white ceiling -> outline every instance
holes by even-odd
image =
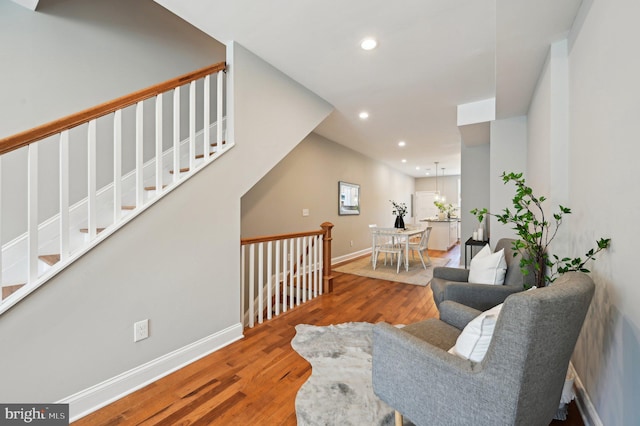
[[[456,105],[496,97],[497,119],[525,114],[539,74],[545,61],[550,43],[564,37],[572,24],[581,0],[353,0],[191,0],[155,0],[221,42],[236,41],[332,104],[336,109],[315,131],[321,135],[387,164],[412,176],[423,177],[428,167],[434,176],[434,162],[438,160],[448,175],[460,173],[460,133],[456,126]],[[374,36],[380,44],[374,51],[363,51],[359,46],[361,39]],[[367,110],[371,116],[365,121],[359,120],[358,112]],[[407,141],[404,149],[397,146],[399,140]]]

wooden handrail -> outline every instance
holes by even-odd
[[[139,102],[196,80],[205,76],[226,69],[226,63],[220,62],[146,88],[68,116],[13,135],[0,140],[0,155],[4,154],[50,136],[75,127],[89,121],[135,104]]]
[[[326,234],[324,230],[319,230],[315,231],[309,231],[296,233],[284,234],[280,234],[268,236],[263,236],[241,239],[241,245],[253,244],[263,242],[273,241],[287,239],[302,237],[311,236],[322,235]]]

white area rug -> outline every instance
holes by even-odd
[[[355,322],[322,327],[302,324],[295,327],[297,332],[291,343],[292,347],[312,365],[312,375],[298,391],[295,402],[297,421],[299,426],[359,425],[357,426],[394,425],[394,410],[374,395],[372,385],[372,330],[374,325],[369,323]]]
[[[376,269],[373,270],[370,256],[364,257],[334,268],[335,271],[385,280],[422,286],[426,286],[430,281],[433,276],[433,268],[439,266],[444,266],[448,264],[451,259],[445,258],[431,258],[431,263],[425,270],[418,258],[414,260],[410,259],[409,268],[407,272],[402,264],[399,274],[396,271],[396,265],[392,266],[389,261],[385,267],[384,262],[384,256],[380,254]]]

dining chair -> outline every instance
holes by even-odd
[[[401,244],[398,240],[397,235],[393,232],[377,230],[375,236],[375,249],[373,259],[373,269],[375,270],[377,265],[377,261],[380,253],[385,253],[385,258],[384,263],[386,266],[387,260],[387,256],[391,254],[391,266],[397,255],[397,273],[399,273],[400,266],[402,262],[403,253],[405,249],[404,244]]]
[[[377,224],[368,224],[371,233],[372,239],[372,250],[371,252],[372,254],[371,259],[373,265],[374,263],[374,256],[376,252],[377,230],[378,232]]]
[[[415,252],[418,252],[420,259],[425,270],[426,270],[427,266],[425,263],[423,255],[426,255],[429,265],[431,264],[431,260],[428,254],[428,243],[430,234],[432,227],[428,226],[422,234],[419,242],[409,242],[409,249],[412,254],[412,259],[414,259]]]

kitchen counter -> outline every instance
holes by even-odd
[[[430,236],[429,235],[428,249],[435,250],[447,251],[457,243],[459,239],[459,225],[460,221],[459,218],[442,219],[432,218],[419,220],[421,222],[426,222],[427,226],[431,226],[432,228]]]

